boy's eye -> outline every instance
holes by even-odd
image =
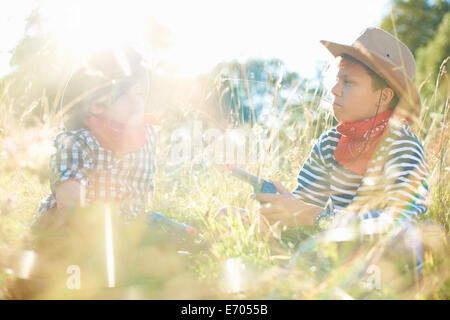
[[[352,81],[340,78],[336,78],[336,83],[339,83],[341,80],[344,85],[348,85],[352,84]]]

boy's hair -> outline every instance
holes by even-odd
[[[389,105],[389,110],[394,110],[398,103],[399,99],[397,94],[393,88],[389,85],[385,79],[380,76],[366,65],[355,58],[347,54],[342,54],[339,63],[338,67],[342,67],[344,63],[352,64],[356,63],[360,65],[365,69],[372,80],[372,89],[377,90],[387,87],[392,89],[394,93],[394,95]]]
[[[62,107],[78,99],[64,115],[64,125],[67,130],[76,130],[84,127],[84,119],[90,116],[90,106],[93,101],[104,98],[110,103],[114,101],[123,94],[136,83],[143,82],[148,92],[149,87],[148,72],[143,64],[143,56],[135,50],[129,47],[122,50],[120,56],[114,50],[104,50],[99,52],[92,56],[86,64],[78,69],[71,77],[63,94],[61,102]]]

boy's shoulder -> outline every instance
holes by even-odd
[[[408,124],[404,123],[399,124],[393,124],[390,128],[390,132],[387,141],[394,145],[398,145],[402,143],[408,143],[413,144],[423,152],[423,146],[422,142],[418,136],[412,132]],[[337,146],[338,142],[342,135],[337,131],[336,126],[326,131],[317,139],[316,144],[321,148],[328,148]]]
[[[74,130],[66,130],[62,131],[55,136],[54,142],[56,147],[83,147],[92,149],[98,146],[98,142],[93,136],[90,131],[85,128]]]
[[[337,145],[341,136],[341,134],[336,130],[336,126],[326,131],[322,134],[320,136],[317,140],[316,143],[320,149],[326,149],[330,148],[334,149]]]
[[[391,136],[398,138],[415,141],[421,142],[418,136],[411,131],[411,129],[407,123],[402,123],[400,124],[393,124],[391,127]]]
[[[332,139],[336,138],[340,138],[341,136],[341,134],[337,131],[336,127],[337,126],[333,127],[324,132],[320,137],[320,139],[328,139],[332,138]]]
[[[425,154],[422,142],[418,136],[412,132],[408,124],[403,123],[401,124],[395,124],[391,126],[390,133],[386,140],[390,145],[392,149],[411,148],[418,150],[420,150],[420,153]]]

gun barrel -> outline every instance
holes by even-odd
[[[154,212],[152,212],[148,218],[148,221],[152,224],[163,226],[163,225],[175,231],[176,231],[193,235],[197,234],[197,230],[196,228],[174,220],[168,218],[161,214]]]
[[[262,180],[256,176],[251,174],[244,170],[236,167],[235,167],[231,170],[231,174],[236,177],[249,182],[250,183],[255,186],[259,184],[261,184]]]

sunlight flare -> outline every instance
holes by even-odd
[[[114,251],[114,247],[112,230],[111,213],[111,209],[109,205],[107,205],[105,211],[105,232],[106,254],[107,271],[108,281],[108,287],[115,287],[115,270]]]

